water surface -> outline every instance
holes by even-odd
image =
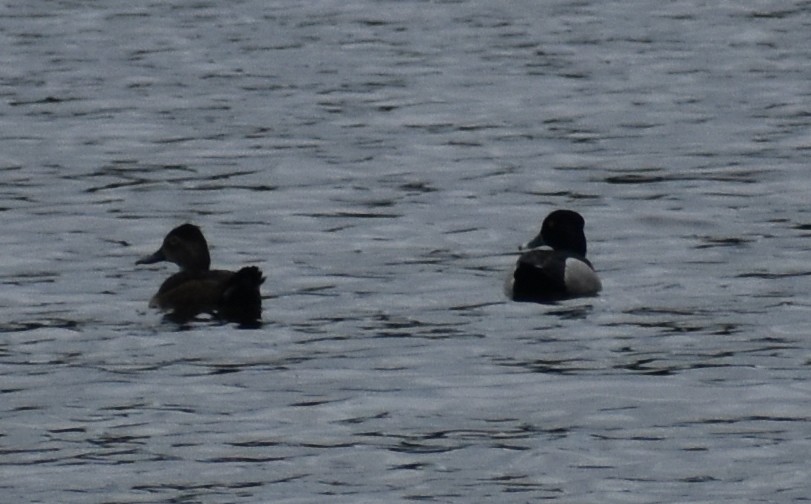
[[[811,221],[807,204],[811,66],[807,53],[811,16],[804,2],[710,6],[696,2],[391,2],[357,1],[126,4],[53,1],[0,7],[0,153],[0,245],[0,490],[15,502],[536,502],[790,502],[807,500],[811,404],[807,246]],[[204,228],[217,268],[257,264],[266,272],[264,327],[251,331],[202,320],[183,328],[164,322],[146,303],[173,266],[134,267],[136,258],[155,249],[168,229],[188,220]],[[549,306],[509,303],[500,290],[520,244],[535,234],[545,213],[563,207],[576,209],[586,217],[590,257],[603,278],[603,295]]]

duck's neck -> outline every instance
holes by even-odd
[[[192,273],[204,273],[210,270],[210,257],[207,248],[205,249],[199,249],[189,254],[182,264],[179,264],[181,271]]]

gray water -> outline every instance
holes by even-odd
[[[809,201],[808,155],[811,148],[811,6],[810,2],[479,1],[63,2],[6,2],[0,9],[0,443],[0,492],[3,502],[72,503],[536,502],[621,503],[803,502],[810,499],[808,453],[811,448]],[[204,228],[216,268],[259,265],[266,273],[264,327],[248,331],[203,320],[178,328],[147,307],[147,301],[174,266],[134,267],[135,259],[156,249],[166,231],[187,220]],[[603,295],[549,306],[507,302],[500,289],[520,244],[535,234],[545,213],[569,207],[585,215],[590,257],[603,279]]]

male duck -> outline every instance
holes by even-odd
[[[180,271],[165,280],[148,305],[169,313],[166,317],[177,322],[185,322],[202,313],[210,313],[221,319],[247,326],[257,326],[261,321],[261,297],[259,287],[265,280],[260,269],[254,266],[244,267],[236,272],[224,270],[210,270],[210,258],[207,243],[199,228],[191,224],[184,224],[169,232],[159,250],[152,255],[139,259],[135,264],[150,264],[167,260],[180,266]]]
[[[508,278],[505,287],[506,294],[511,300],[543,303],[576,297],[596,295],[601,289],[601,283],[591,264],[586,258],[587,247],[584,232],[584,219],[579,213],[569,210],[555,210],[544,219],[540,233],[523,247],[515,269]]]

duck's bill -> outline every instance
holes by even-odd
[[[527,250],[541,247],[545,245],[543,240],[540,235],[520,246],[518,250]]]
[[[143,257],[137,260],[135,264],[137,265],[142,264],[151,264],[167,260],[164,253],[162,249],[159,249],[158,251],[151,255]]]

